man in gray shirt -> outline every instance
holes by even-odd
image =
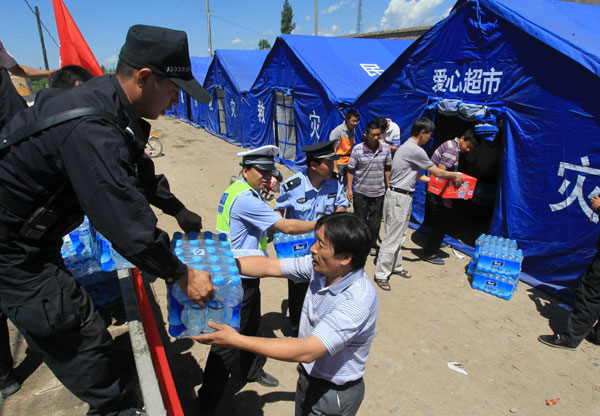
[[[384,236],[378,255],[374,281],[382,290],[390,291],[389,279],[392,274],[396,274],[406,278],[413,276],[402,268],[402,258],[401,247],[411,215],[413,195],[417,179],[429,183],[429,177],[422,175],[418,170],[423,169],[441,178],[451,178],[458,185],[463,183],[462,177],[457,173],[443,170],[435,166],[422,147],[430,140],[435,126],[433,122],[426,118],[420,118],[414,122],[411,131],[411,137],[397,149],[393,159],[390,178],[390,186],[386,193],[384,201]]]

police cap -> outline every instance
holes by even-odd
[[[243,166],[252,166],[262,170],[276,170],[276,167],[274,163],[274,156],[279,155],[279,147],[271,145],[266,145],[253,150],[237,153],[237,156],[242,157],[242,161],[240,164]]]
[[[336,141],[328,141],[324,142],[320,142],[305,146],[300,149],[307,154],[305,155],[313,159],[326,160],[338,160],[339,158],[338,154],[335,151],[335,147]]]

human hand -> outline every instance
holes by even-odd
[[[353,195],[352,191],[349,187],[346,193],[347,198],[350,203],[353,203]]]
[[[464,181],[462,177],[459,173],[454,173],[452,180],[454,181],[455,185],[455,187],[460,187]]]
[[[204,307],[207,302],[214,298],[214,287],[210,278],[210,274],[207,272],[188,268],[187,275],[177,281],[177,282],[183,291],[192,302],[196,303],[202,307]]]
[[[200,343],[208,345],[212,345],[220,347],[235,347],[237,338],[242,337],[235,329],[228,325],[223,324],[219,324],[210,321],[206,324],[217,331],[214,332],[192,337],[191,338]]]
[[[197,214],[191,211],[184,207],[174,217],[177,221],[179,226],[183,231],[188,232],[194,231],[199,232],[202,228],[202,218]]]
[[[600,196],[596,195],[598,196],[595,196],[591,197],[592,204],[592,208],[596,213],[600,206]]]

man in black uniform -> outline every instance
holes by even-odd
[[[165,176],[155,175],[153,162],[143,154],[151,126],[140,117],[154,119],[177,102],[180,87],[200,102],[207,102],[210,98],[191,75],[186,32],[136,24],[130,29],[121,52],[116,75],[95,78],[74,89],[54,94],[45,94],[33,107],[17,112],[0,132],[0,139],[9,138],[14,133],[72,109],[89,108],[103,111],[55,125],[14,144],[0,153],[0,308],[21,332],[30,347],[42,353],[44,361],[62,383],[79,398],[89,404],[89,415],[124,415],[133,412],[125,402],[115,361],[111,358],[112,340],[86,292],[79,287],[65,267],[60,254],[61,236],[80,222],[84,213],[101,233],[108,238],[122,255],[145,271],[179,284],[190,299],[202,305],[215,295],[208,273],[188,268],[171,253],[168,234],[156,227],[157,220],[149,204],[176,218],[181,229],[200,230],[202,218],[187,209],[170,191]]]

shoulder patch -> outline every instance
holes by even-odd
[[[297,203],[302,204],[306,202],[307,200],[307,198],[300,198],[296,200]]]
[[[292,179],[287,182],[283,185],[284,190],[287,192],[295,188],[301,184],[302,181],[303,180],[299,177]]]
[[[335,198],[337,195],[337,193],[335,192],[331,193],[330,193],[326,196],[329,198]]]

